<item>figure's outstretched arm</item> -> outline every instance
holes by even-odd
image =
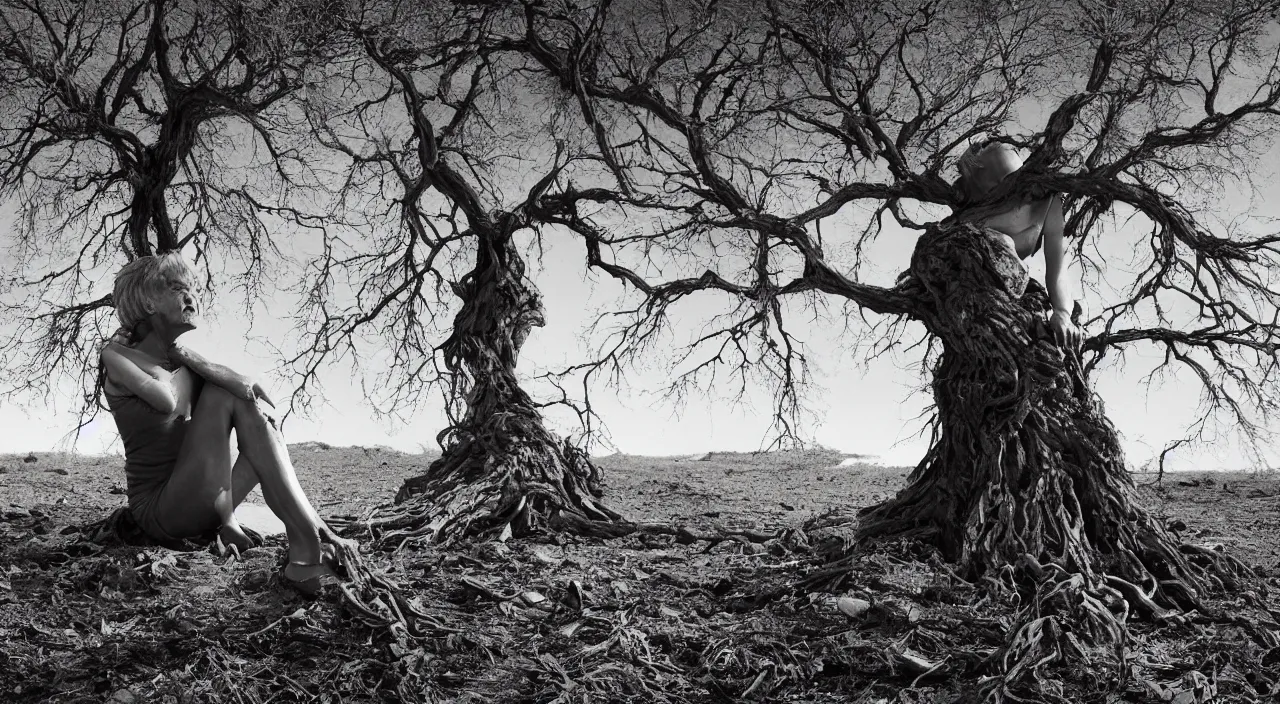
[[[1070,349],[1078,349],[1082,341],[1082,334],[1071,320],[1071,313],[1075,303],[1064,277],[1066,250],[1064,238],[1064,220],[1061,195],[1052,195],[1043,225],[1044,249],[1046,265],[1046,287],[1053,309],[1050,325],[1059,344]]]

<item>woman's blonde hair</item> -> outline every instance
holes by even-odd
[[[115,277],[113,293],[113,302],[121,327],[114,337],[123,341],[137,342],[135,333],[140,323],[146,320],[153,311],[157,296],[174,283],[181,282],[192,285],[196,278],[195,273],[179,252],[171,252],[166,254],[139,257],[125,265]]]

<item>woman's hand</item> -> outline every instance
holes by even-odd
[[[261,385],[250,378],[223,365],[212,363],[193,351],[175,343],[167,351],[168,358],[172,363],[188,367],[207,381],[223,388],[238,398],[251,402],[260,399],[274,409],[274,404]]]
[[[233,372],[232,378],[227,380],[225,385],[218,380],[213,382],[222,386],[237,397],[250,402],[260,399],[273,409],[275,408],[274,404],[260,384],[243,375]]]
[[[1071,320],[1067,313],[1055,309],[1051,317],[1049,326],[1058,345],[1064,349],[1079,353],[1083,340],[1083,336],[1081,331]]]

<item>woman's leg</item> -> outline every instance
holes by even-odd
[[[319,515],[303,494],[299,493],[303,504],[308,511],[322,541],[321,551],[322,559],[332,567],[335,563],[346,564],[358,554],[358,543],[342,537],[335,533]],[[255,454],[240,441],[241,451],[232,469],[233,503],[237,508],[252,490],[259,485],[260,473],[251,458]],[[276,492],[273,483],[261,483],[263,496],[268,506],[277,517],[282,516],[283,506],[289,501],[288,497],[280,497]],[[287,445],[278,430],[268,424],[277,449],[288,460]],[[331,544],[332,552],[328,551],[323,542]]]
[[[199,534],[213,527],[234,523],[231,484],[232,469],[229,444],[233,408],[208,387],[200,396],[187,427],[185,437],[172,473],[156,498],[153,509],[159,525],[173,537],[187,537]]]
[[[252,453],[241,446],[239,455],[232,467],[233,506],[238,507],[252,490],[260,485],[259,471],[250,459]],[[322,539],[332,542],[336,545],[350,545],[354,548],[354,542],[341,538],[329,528],[303,494],[302,499]],[[288,500],[277,496],[271,484],[261,484],[262,494],[267,505],[278,518],[281,514],[283,502]],[[273,428],[272,433],[280,450],[287,455],[287,445],[280,434]]]
[[[233,506],[238,507],[253,489],[261,486],[263,497],[267,505],[278,517],[281,513],[281,503],[286,500],[276,495],[272,486],[261,483],[259,471],[251,459],[252,451],[246,450],[242,440],[239,444],[239,454],[232,469]],[[309,512],[313,523],[317,526],[322,537],[328,532],[327,526],[303,494],[302,501]],[[273,429],[272,433],[287,460],[287,446],[278,432]]]
[[[321,551],[315,514],[300,487],[284,446],[273,437],[274,431],[256,404],[238,399],[220,387],[208,383],[203,389],[194,412],[173,474],[158,499],[156,508],[161,524],[173,534],[194,534],[208,528],[213,521],[219,521],[224,529],[239,530],[232,511],[259,480],[269,505],[285,525],[289,541],[289,561],[313,565],[320,561]],[[238,482],[233,480],[229,438],[232,427],[237,431],[241,452]],[[252,477],[244,470],[252,468]],[[200,510],[201,505],[212,510]]]

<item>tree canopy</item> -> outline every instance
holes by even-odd
[[[0,343],[6,359],[0,390],[8,397],[48,393],[68,376],[80,377],[87,414],[96,406],[96,344],[114,328],[110,308],[110,277],[129,257],[190,248],[210,283],[243,287],[247,301],[261,295],[280,256],[280,238],[273,233],[284,223],[307,229],[327,222],[313,190],[316,182],[296,102],[308,69],[333,59],[321,3],[168,2],[161,0],[77,2],[15,0],[0,6],[0,192],[16,210],[0,296],[8,326]]]
[[[784,443],[804,440],[811,355],[794,326],[803,317],[843,324],[874,353],[919,342],[938,407],[932,446],[901,493],[862,512],[857,548],[900,539],[932,549],[994,593],[1022,595],[1001,664],[984,691],[1017,698],[1042,664],[1082,653],[1075,628],[1093,645],[1122,653],[1130,610],[1161,621],[1178,610],[1207,612],[1206,594],[1241,590],[1254,573],[1231,555],[1185,543],[1138,503],[1117,436],[1090,385],[1090,373],[1136,349],[1159,350],[1153,373],[1170,368],[1199,382],[1202,403],[1188,440],[1222,424],[1261,444],[1280,401],[1280,236],[1250,212],[1227,212],[1217,201],[1244,204],[1280,123],[1280,39],[1273,2],[878,0],[790,3],[779,0],[305,0],[0,1],[0,196],[19,213],[1,283],[0,395],[47,393],[62,377],[79,376],[87,410],[96,404],[96,347],[110,330],[107,281],[127,258],[188,248],[213,286],[241,285],[250,304],[266,288],[298,295],[297,332],[279,354],[295,380],[294,407],[306,409],[327,366],[346,360],[374,374],[382,413],[415,408],[438,389],[448,404],[440,458],[362,522],[346,522],[391,551],[408,541],[513,536],[548,527],[608,538],[640,532],[725,540],[666,525],[639,525],[601,502],[600,475],[583,449],[547,430],[542,413],[551,403],[571,406],[594,436],[593,392],[639,363],[663,358],[675,398],[728,378],[737,394],[759,383],[773,393],[773,435]],[[527,267],[549,232],[574,241],[585,269],[621,283],[630,297],[600,320],[597,354],[547,378],[561,396],[537,401],[518,372],[520,349],[549,313]],[[1067,235],[1095,310],[1076,314],[1087,335],[1082,359],[1042,335],[1047,298],[1015,256],[972,222],[1020,198],[1064,197]],[[1027,154],[1022,168],[977,202],[955,183],[954,161],[971,143],[999,138]],[[717,296],[723,305],[687,346],[669,351],[667,334],[698,296]],[[916,236],[914,253],[893,282],[868,276],[876,241]],[[369,600],[408,605],[395,588],[364,569],[357,580]],[[843,544],[808,581],[841,580],[855,556]],[[1277,638],[1254,618],[1252,637],[1273,649]],[[745,541],[778,538],[739,530]],[[1115,240],[1133,246],[1119,262]]]
[[[959,207],[968,218],[1014,195],[1062,192],[1069,206],[1066,232],[1085,270],[1085,287],[1110,293],[1087,318],[1086,369],[1138,345],[1152,345],[1201,383],[1203,405],[1197,431],[1213,419],[1225,420],[1256,442],[1266,435],[1260,421],[1276,406],[1276,238],[1266,222],[1213,207],[1225,193],[1251,190],[1250,175],[1271,143],[1280,91],[1275,25],[1270,4],[1157,2],[1108,6],[1095,3],[732,3],[693,8],[658,2],[646,9],[604,2],[574,11],[528,6],[524,27],[507,41],[580,98],[582,128],[596,135],[596,157],[615,173],[615,183],[591,190],[596,209],[547,206],[586,241],[590,264],[643,292],[633,323],[619,328],[597,369],[641,348],[679,301],[697,291],[715,291],[748,303],[734,319],[699,340],[699,359],[766,368],[777,388],[777,415],[786,428],[798,407],[792,392],[805,367],[799,344],[785,328],[782,301],[823,292],[869,312],[914,317],[898,288],[860,283],[864,249],[874,237],[903,236]],[[961,203],[950,165],[969,142],[996,135],[1028,151],[1026,165],[982,204]],[[1137,225],[1148,229],[1145,243],[1123,267],[1101,259],[1099,243]],[[632,262],[651,261],[655,250],[705,267],[704,273],[676,279],[648,278]],[[860,233],[832,232],[822,221],[862,202],[873,212]],[[612,224],[643,219],[661,202],[650,228],[618,234]]]
[[[1086,369],[1139,348],[1154,349],[1202,385],[1202,411],[1188,438],[1224,419],[1257,442],[1275,402],[1275,238],[1263,224],[1215,205],[1221,195],[1246,193],[1273,134],[1277,87],[1275,32],[1270,3],[1148,2],[1132,4],[1005,2],[654,2],[68,3],[9,2],[4,13],[4,194],[18,213],[5,285],[7,389],[13,395],[47,392],[49,381],[74,372],[90,390],[92,343],[110,328],[101,283],[125,257],[190,244],[211,278],[234,260],[248,299],[261,291],[285,233],[314,229],[324,245],[305,273],[270,280],[303,296],[298,344],[284,353],[298,373],[299,405],[309,399],[302,381],[362,343],[391,351],[390,406],[414,407],[435,382],[449,388],[442,345],[452,323],[451,290],[465,275],[478,223],[506,211],[508,228],[569,231],[585,245],[585,263],[637,291],[636,304],[608,320],[631,319],[602,337],[600,357],[565,372],[615,375],[662,350],[653,345],[682,300],[702,291],[724,296],[728,314],[673,360],[676,395],[714,377],[773,388],[778,436],[800,436],[809,359],[785,321],[799,314],[868,321],[850,326],[879,352],[906,340],[911,310],[893,286],[864,283],[865,252],[876,238],[905,236],[960,207],[951,164],[969,142],[993,134],[1025,149],[1028,164],[988,201],[1020,193],[1063,192],[1068,204],[1067,232],[1097,305],[1086,317]],[[1122,267],[1103,259],[1104,241],[1125,237],[1144,243]],[[831,224],[853,212],[866,212],[855,232]]]

